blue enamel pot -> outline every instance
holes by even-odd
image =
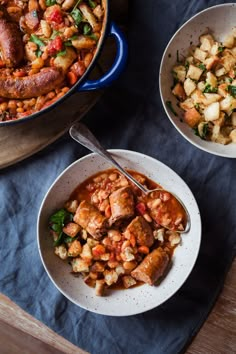
[[[48,114],[56,107],[59,105],[63,105],[63,101],[73,94],[77,92],[96,90],[102,89],[109,86],[112,82],[116,80],[122,72],[125,66],[127,60],[128,52],[128,48],[127,41],[124,35],[117,25],[114,22],[110,21],[109,10],[109,0],[102,0],[103,7],[105,10],[103,25],[100,38],[97,47],[96,52],[89,66],[86,71],[83,75],[71,89],[61,98],[60,98],[54,103],[43,109],[28,116],[24,117],[14,120],[4,121],[0,122],[0,127],[3,126],[17,124]],[[94,67],[102,51],[104,43],[108,37],[113,37],[115,41],[116,45],[116,55],[113,63],[106,73],[105,73],[99,78],[95,80],[89,80],[88,77],[89,74]]]

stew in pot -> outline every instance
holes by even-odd
[[[0,121],[13,120],[30,115],[48,106],[64,95],[78,80],[85,72],[93,58],[101,34],[104,11],[100,0],[8,0],[0,0]]]

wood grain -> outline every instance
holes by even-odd
[[[57,334],[25,312],[6,297],[0,294],[0,332],[1,354],[19,354],[17,353],[32,354],[36,353],[45,354],[63,353],[70,354],[85,354],[86,352],[75,346]],[[236,260],[235,260],[227,277],[224,288],[208,318],[195,338],[187,350],[185,354],[231,354],[236,353]]]

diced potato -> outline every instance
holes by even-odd
[[[75,48],[79,50],[84,49],[92,49],[96,44],[95,40],[94,40],[91,38],[87,37],[83,35],[79,35],[77,39],[73,40],[72,39],[72,44]]]
[[[202,50],[197,47],[194,52],[194,58],[202,62],[204,62],[206,58],[207,54],[206,52]]]
[[[136,284],[137,283],[135,279],[131,276],[127,275],[128,276],[123,276],[122,280],[123,282],[124,287],[127,288],[128,288]]]
[[[219,58],[219,57],[215,55],[213,56],[212,56],[206,59],[204,62],[205,65],[207,70],[210,70],[216,66],[216,64],[218,64],[220,59]]]
[[[78,224],[71,222],[69,223],[63,227],[63,232],[67,235],[71,237],[75,237],[81,229],[81,228]]]
[[[187,78],[188,77],[194,80],[198,81],[203,72],[203,70],[199,68],[194,65],[190,64],[187,74]]]
[[[192,99],[190,98],[189,98],[184,101],[180,103],[180,107],[184,110],[185,110],[185,111],[190,109],[194,107],[194,103]]]
[[[192,128],[196,126],[200,121],[201,120],[201,116],[199,112],[194,108],[192,108],[188,110],[184,113],[184,119],[187,124]]]
[[[223,46],[227,47],[228,48],[232,48],[234,45],[234,37],[232,33],[228,35],[227,35],[224,40],[223,42]]]
[[[82,259],[78,257],[77,257],[73,259],[71,263],[73,272],[89,272],[89,263],[83,259]]]
[[[213,87],[213,88],[217,87],[217,79],[215,75],[211,72],[207,72],[206,77],[206,83]]]
[[[77,55],[74,49],[70,47],[66,47],[66,54],[61,56],[57,56],[54,60],[54,66],[55,66],[62,69],[64,71],[66,71],[71,65],[75,59],[76,59]]]
[[[68,250],[68,256],[73,257],[75,257],[79,255],[82,251],[82,247],[80,241],[76,240],[74,240],[70,245],[69,249]]]
[[[105,283],[104,279],[98,279],[100,280],[96,280],[95,287],[95,295],[98,296],[102,296],[104,295],[105,287]]]
[[[192,80],[189,78],[187,78],[184,82],[184,90],[187,96],[190,96],[192,92],[196,89],[196,83]]]
[[[54,251],[56,255],[60,257],[63,260],[67,259],[68,256],[66,247],[64,246],[66,245],[61,245],[56,247],[55,247]]]
[[[234,144],[235,142],[236,144],[236,129],[234,129],[230,132],[229,136]]]
[[[213,37],[209,34],[206,34],[199,37],[201,45],[200,48],[201,50],[209,52],[214,43],[214,41]]]
[[[185,91],[181,83],[177,83],[173,89],[172,92],[177,98],[181,101],[185,100],[186,96]]]
[[[204,109],[204,116],[206,121],[212,121],[218,119],[219,119],[220,115],[220,106],[219,102],[215,102],[211,104]]]
[[[176,77],[180,82],[184,82],[184,81],[186,77],[186,70],[185,66],[181,65],[177,66],[176,65],[173,69],[174,74],[175,72]]]

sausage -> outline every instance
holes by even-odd
[[[30,76],[22,77],[0,77],[0,96],[5,98],[16,99],[25,99],[29,98],[36,97],[46,94],[52,90],[59,87],[63,83],[64,79],[64,75],[60,69],[51,67],[47,67],[49,68],[45,68],[38,73]]]
[[[0,19],[0,38],[1,56],[3,61],[7,67],[16,67],[22,60],[24,56],[23,44],[21,36],[20,31],[16,23],[12,22],[8,15],[3,7],[0,7],[0,9],[2,16]]]
[[[137,280],[142,281],[149,284],[149,285],[153,285],[164,273],[169,263],[170,258],[167,252],[165,251],[160,247],[156,248],[151,253],[146,256],[138,267],[134,269],[131,273],[132,277],[136,279]]]
[[[129,239],[131,235],[135,235],[134,236],[138,245],[143,246],[151,247],[152,246],[154,242],[154,238],[152,230],[150,226],[145,220],[142,216],[138,216],[134,219],[133,219],[127,227],[125,233],[125,237]]]
[[[108,223],[107,218],[100,213],[97,208],[88,202],[84,200],[83,199],[78,207],[74,216],[74,221],[86,230],[92,237],[96,239],[100,239],[104,234],[107,230]]]
[[[111,208],[111,218],[110,222],[113,223],[117,221],[122,219],[126,219],[132,217],[134,214],[134,199],[132,191],[130,187],[123,187],[113,192],[109,197],[110,204]]]

